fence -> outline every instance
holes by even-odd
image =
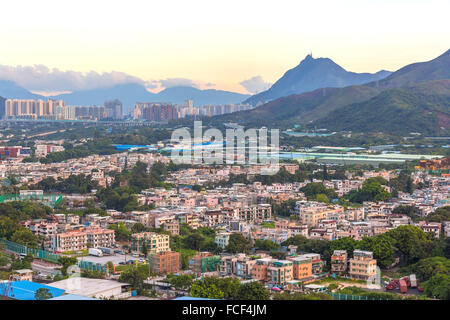
[[[4,194],[0,195],[0,203],[2,203],[14,201],[36,201],[53,208],[61,203],[63,198],[61,194],[57,194],[49,193],[50,194],[34,195],[9,194]]]
[[[336,300],[390,300],[392,299],[377,297],[372,297],[353,295],[348,294],[344,294],[328,292],[326,294],[330,295],[332,297]]]
[[[4,244],[6,249],[13,252],[17,254],[23,254],[27,255],[28,253],[32,254],[34,258],[38,258],[42,259],[56,263],[58,263],[60,255],[49,252],[44,250],[29,248],[20,244],[3,239],[0,239],[0,243]]]
[[[20,244],[0,238],[0,244],[4,244],[5,248],[6,249],[13,252],[17,254],[25,254],[32,253],[33,257],[45,260],[56,263],[59,263],[59,259],[61,255],[52,253],[44,250],[36,249],[29,248]],[[98,263],[94,263],[87,261],[79,261],[77,266],[81,269],[92,271],[97,271],[101,272],[106,273],[107,269],[106,265]]]
[[[98,263],[95,263],[87,261],[80,261],[78,262],[78,266],[81,270],[82,269],[90,271],[96,271],[100,272],[105,273],[107,272],[107,268],[106,265]]]

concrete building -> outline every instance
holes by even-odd
[[[169,235],[155,233],[153,232],[144,232],[140,233],[132,234],[131,249],[136,252],[141,252],[145,242],[149,254],[153,254],[168,251],[170,252]]]
[[[180,271],[181,263],[180,256],[180,252],[165,251],[167,252],[162,252],[154,254],[149,255],[149,262],[152,272],[160,274],[169,273],[175,273]]]
[[[267,282],[273,285],[282,286],[286,285],[287,282],[293,280],[293,262],[288,260],[278,260],[270,263],[267,269],[267,277],[268,281]]]
[[[129,284],[111,280],[95,279],[89,278],[75,277],[51,283],[52,287],[64,290],[66,293],[88,297],[114,299],[123,299],[131,296],[131,289]]]
[[[334,250],[333,254],[331,258],[331,273],[333,273],[337,275],[344,275],[347,271],[348,260],[347,259],[347,251],[345,250]]]
[[[228,232],[220,232],[222,233],[218,233],[215,238],[215,243],[224,250],[227,245],[228,245],[230,237],[232,233]]]
[[[349,272],[350,278],[358,280],[366,280],[376,275],[376,261],[373,257],[373,253],[368,251],[354,250],[353,257],[350,261]]]
[[[259,205],[246,206],[244,207],[236,208],[239,219],[248,222],[255,223],[259,223],[264,221],[265,220],[270,220],[272,217],[271,205],[269,204],[257,204]]]
[[[299,257],[287,258],[287,260],[292,261],[293,265],[293,279],[301,281],[306,281],[312,279],[312,262],[311,258],[305,257],[300,257],[302,256]]]
[[[27,269],[19,269],[21,270],[17,270],[13,271],[13,280],[16,281],[22,281],[24,280],[32,282],[33,270]]]

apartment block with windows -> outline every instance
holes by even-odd
[[[165,251],[167,252],[162,252],[150,255],[149,260],[152,272],[160,274],[169,273],[174,273],[180,271],[181,262],[180,257],[180,252]]]
[[[86,231],[77,230],[73,230],[75,231],[71,231],[57,234],[52,237],[52,250],[56,252],[78,251],[87,249],[88,237]]]
[[[115,235],[114,230],[99,228],[87,228],[86,230],[88,243],[94,248],[101,247],[111,247],[115,242]]]
[[[348,260],[347,257],[347,251],[345,250],[334,250],[333,254],[331,258],[331,273],[333,273],[337,275],[344,275],[347,271]]]
[[[264,221],[265,220],[270,220],[272,217],[271,205],[269,204],[260,204],[256,205],[237,208],[237,214],[240,220],[241,220],[253,223],[260,223]]]
[[[373,253],[369,251],[354,250],[352,259],[350,259],[350,268],[349,272],[350,278],[358,280],[366,280],[371,277],[376,275],[376,259],[373,259]]]
[[[293,265],[293,279],[302,281],[306,281],[312,279],[312,262],[311,258],[298,256],[300,257],[287,258],[287,261],[288,260],[292,261]]]
[[[155,233],[153,232],[144,232],[132,234],[132,238],[131,245],[132,250],[136,252],[142,252],[142,249],[144,245],[144,242],[147,247],[148,254],[153,254],[168,251],[170,250],[169,239],[169,235]]]
[[[277,260],[270,258],[263,258],[261,259],[257,259],[251,271],[252,279],[257,279],[263,281],[267,281],[268,279],[268,268],[271,263],[272,262]]]
[[[286,260],[279,260],[273,262],[268,266],[267,271],[267,275],[268,283],[279,286],[284,286],[288,282],[293,280],[293,262]]]

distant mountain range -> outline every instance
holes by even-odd
[[[375,132],[379,131],[395,133],[406,133],[414,131],[432,134],[450,134],[450,49],[440,56],[428,62],[416,63],[404,67],[381,80],[370,82],[364,85],[357,85],[340,88],[323,88],[300,94],[291,95],[277,99],[249,111],[240,112],[215,118],[214,121],[228,121],[239,122],[248,126],[288,127],[294,124],[311,124],[334,131],[341,130],[348,130],[362,132]]]
[[[181,104],[188,99],[192,99],[195,106],[211,104],[224,104],[239,103],[251,96],[249,95],[213,89],[202,90],[191,87],[185,87],[181,86],[168,88],[158,93],[149,92],[143,85],[133,83],[116,85],[112,87],[102,88],[80,91],[48,97],[32,93],[25,89],[10,81],[0,80],[0,96],[7,98],[26,99],[42,99],[46,100],[50,98],[57,99],[62,99],[68,105],[103,105],[104,101],[112,99],[118,99],[122,101],[125,110],[131,110],[136,102],[170,102],[176,104]]]
[[[329,87],[340,88],[352,85],[357,85],[383,79],[390,75],[391,72],[383,70],[374,74],[368,73],[356,73],[347,71],[337,64],[328,58],[313,58],[312,55],[307,55],[305,59],[301,61],[299,65],[294,68],[289,70],[274,84],[268,90],[255,95],[244,101],[253,105],[256,105],[268,102],[275,99],[293,94],[299,94],[311,91],[320,88]]]

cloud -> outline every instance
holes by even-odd
[[[129,75],[125,73],[116,71],[101,73],[95,71],[91,71],[86,73],[74,71],[62,71],[56,68],[50,69],[44,65],[24,66],[10,66],[0,65],[0,79],[10,80],[27,89],[33,91],[68,91],[85,90],[127,83],[138,83],[146,86],[153,85],[137,77]]]
[[[112,86],[120,84],[133,83],[141,84],[150,90],[157,90],[179,86],[187,86],[200,89],[202,87],[214,87],[215,83],[205,83],[184,78],[169,78],[157,80],[146,80],[121,72],[116,71],[101,73],[94,71],[84,72],[70,71],[62,71],[56,68],[50,70],[46,65],[23,66],[12,66],[0,65],[0,80],[9,80],[33,92],[38,92],[42,94],[58,92],[70,92],[82,90],[87,90]]]
[[[196,82],[192,80],[184,78],[169,78],[165,79],[156,81],[161,87],[168,88],[180,86],[186,86],[190,87],[199,88],[199,84]]]
[[[242,86],[249,92],[255,94],[265,90],[269,89],[272,84],[268,82],[265,82],[261,76],[255,76],[251,78],[238,83]]]

